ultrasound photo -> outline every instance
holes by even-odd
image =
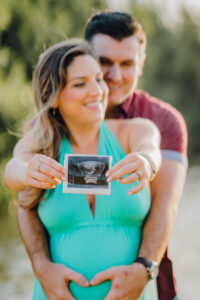
[[[66,154],[64,163],[67,173],[68,181],[63,183],[63,193],[73,193],[96,194],[110,194],[110,184],[107,180],[107,177],[105,175],[107,171],[111,166],[112,157],[110,156],[90,155],[86,155]]]

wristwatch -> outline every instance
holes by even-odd
[[[156,279],[158,275],[159,269],[158,263],[154,261],[151,261],[146,258],[142,257],[136,257],[138,258],[134,261],[137,263],[143,264],[146,268],[148,277],[150,279]]]

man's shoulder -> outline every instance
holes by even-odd
[[[149,113],[149,110],[150,108],[152,113],[156,113],[156,111],[152,111],[152,108],[157,109],[157,111],[162,112],[170,112],[174,113],[175,112],[179,112],[173,106],[166,102],[158,98],[151,95],[147,92],[142,90],[137,90],[129,97],[131,98],[127,99],[133,106],[133,108],[139,111],[144,114],[147,113],[145,114]]]
[[[123,108],[126,114],[126,118],[133,118],[138,117],[150,119],[152,121],[157,125],[160,131],[162,139],[161,140],[161,148],[164,149],[179,151],[186,154],[187,142],[187,134],[186,125],[182,115],[178,110],[168,103],[163,101],[162,100],[152,96],[148,93],[144,91],[140,90],[136,90],[125,102]]]
[[[136,90],[126,101],[129,101],[129,110],[128,112],[130,116],[128,116],[128,118],[135,117],[141,117],[151,119],[152,121],[161,122],[162,124],[167,118],[168,122],[172,121],[177,122],[184,122],[183,118],[180,112],[174,107],[170,104],[156,97],[152,96],[148,93],[144,91],[140,90]]]

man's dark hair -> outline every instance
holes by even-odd
[[[129,15],[127,13],[103,11],[103,12],[96,13],[96,14],[91,17],[86,25],[85,30],[85,39],[89,41],[91,41],[94,36],[98,34],[105,34],[119,41],[123,40],[125,38],[135,35],[138,37],[139,41],[141,44],[146,43],[146,36],[142,28],[141,24],[140,24],[134,19]]]

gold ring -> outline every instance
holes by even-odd
[[[142,179],[141,178],[141,175],[139,171],[137,171],[134,173],[138,176],[138,180]]]

